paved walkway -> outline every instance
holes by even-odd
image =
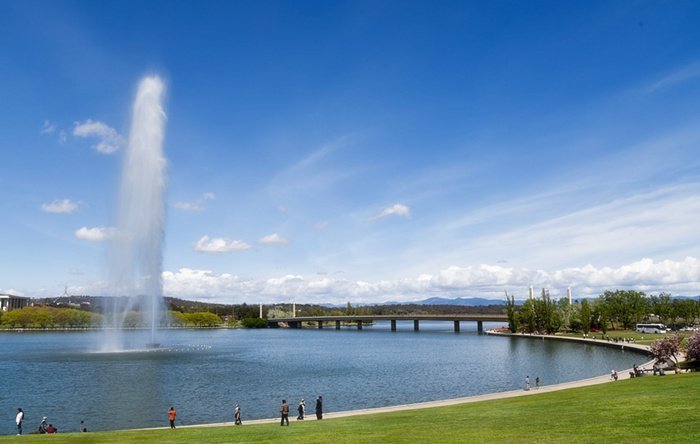
[[[511,398],[521,396],[531,396],[544,393],[611,382],[610,375],[606,374],[602,376],[552,385],[544,385],[539,388],[534,388],[534,380],[532,380],[532,388],[528,391],[522,389],[481,395],[400,405],[328,413],[323,415],[324,419],[329,419],[390,412],[404,411],[471,403],[490,400]],[[641,351],[648,351],[648,346],[630,343],[618,343],[597,339],[543,335],[514,335],[490,331],[486,334],[521,337],[531,339],[561,340],[586,343],[594,345],[617,347],[623,350],[628,349],[633,349]],[[234,426],[233,421],[228,422],[177,426],[179,428]],[[280,418],[261,419],[244,421],[244,425],[251,424],[268,424],[279,423]],[[631,368],[618,371],[618,379],[629,379]],[[306,416],[305,421],[316,421],[315,413],[310,409],[310,415]],[[652,360],[640,365],[641,368],[650,368],[654,361]],[[169,427],[160,427],[154,429],[166,429]]]

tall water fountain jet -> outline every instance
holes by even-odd
[[[107,328],[107,337],[103,346],[104,351],[123,351],[125,347],[122,331],[127,314],[137,307],[149,318],[145,320],[151,331],[151,344],[157,344],[156,334],[163,312],[161,273],[165,215],[166,162],[163,150],[163,144],[166,116],[162,106],[165,87],[159,76],[143,78],[139,84],[133,106],[131,127],[128,145],[124,157],[119,196],[117,231],[113,244],[111,271],[114,292],[118,295],[128,296],[128,303],[118,306],[116,299],[111,316],[106,316]]]

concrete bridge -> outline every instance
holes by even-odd
[[[396,331],[396,325],[397,321],[413,321],[414,330],[419,331],[420,321],[440,321],[453,322],[455,332],[460,332],[460,322],[476,322],[478,332],[483,333],[483,322],[508,322],[506,314],[495,314],[491,315],[479,314],[459,314],[457,315],[360,315],[338,316],[308,316],[277,318],[268,319],[268,326],[273,327],[280,327],[280,324],[285,324],[290,328],[302,328],[302,323],[316,323],[319,329],[323,328],[325,323],[334,323],[336,329],[340,329],[341,324],[355,324],[358,330],[362,329],[363,324],[384,321],[390,321],[391,331]]]

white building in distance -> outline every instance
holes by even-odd
[[[25,297],[7,294],[0,294],[0,311],[6,312],[15,309],[20,309],[25,307],[28,303],[30,299],[29,297]]]

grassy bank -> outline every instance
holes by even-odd
[[[204,443],[250,442],[359,443],[483,442],[562,443],[652,443],[661,442],[688,443],[700,442],[700,373],[653,377],[653,376],[515,398],[480,402],[455,406],[304,422],[292,422],[290,427],[281,427],[276,424],[246,425],[240,427],[182,428],[175,430],[121,431],[80,434],[33,435],[0,437],[0,442],[47,443]]]
[[[602,332],[590,333],[588,338],[592,339],[594,335],[599,341],[606,341],[606,337],[609,337],[611,341],[627,339],[634,339],[634,344],[645,345],[650,345],[657,340],[672,334],[671,332],[664,334],[657,334],[639,333],[633,330],[612,330],[604,334]],[[678,334],[685,339],[689,338],[692,334],[692,332],[684,331],[680,331],[676,332],[672,332]],[[558,334],[558,335],[572,337],[581,338],[583,334],[579,333],[572,334],[566,333]]]

